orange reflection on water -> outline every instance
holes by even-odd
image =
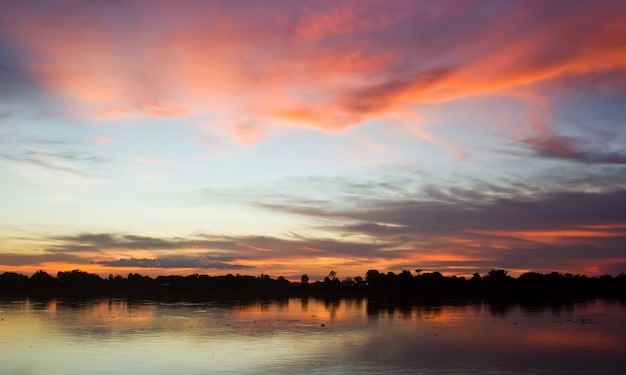
[[[531,331],[517,339],[532,347],[541,347],[554,348],[587,349],[601,350],[606,351],[607,349],[620,350],[623,341],[612,335],[601,332],[594,332],[589,329],[572,330],[571,327],[563,328],[547,328],[540,330]]]
[[[346,300],[332,299],[324,300],[311,298],[295,299],[267,302],[258,302],[251,304],[238,306],[232,310],[237,319],[242,319],[247,320],[251,319],[278,320],[284,319],[293,320],[319,322],[340,321],[353,318],[355,314],[366,315],[366,300],[362,299],[352,300]]]
[[[563,358],[580,359],[586,363],[584,369],[623,369],[623,348],[625,344],[624,302],[610,301],[555,304],[490,304],[484,301],[423,304],[368,300],[294,299],[285,300],[221,303],[214,301],[164,303],[155,301],[95,300],[18,301],[0,302],[0,338],[1,368],[9,373],[47,374],[54,373],[95,373],[103,369],[125,369],[124,373],[145,374],[198,373],[311,373],[323,369],[330,373],[388,373],[394,369],[401,373],[458,373],[488,373],[495,368],[512,369],[512,373],[556,373],[568,373],[563,368],[578,370],[579,364],[563,363]],[[53,318],[46,315],[53,311],[57,314]]]

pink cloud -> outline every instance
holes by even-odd
[[[106,137],[96,137],[92,139],[91,138],[91,142],[95,144],[97,144],[104,145],[117,143],[117,141],[113,139]]]
[[[244,115],[263,128],[278,126],[314,127],[326,130],[344,129],[378,117],[403,113],[413,104],[440,102],[476,95],[497,93],[571,73],[579,74],[623,64],[626,58],[623,46],[626,40],[625,8],[618,3],[545,4],[519,3],[495,8],[489,5],[401,2],[357,2],[248,3],[243,10],[235,4],[198,2],[181,5],[168,2],[138,2],[123,8],[115,3],[80,5],[70,1],[47,7],[26,2],[12,6],[10,15],[1,16],[4,31],[24,55],[25,67],[51,95],[61,96],[71,103],[66,109],[76,115],[94,118],[145,117],[165,117],[201,114],[226,119]],[[261,133],[255,131],[256,136],[239,137],[250,143]]]
[[[330,1],[314,3],[318,8],[307,6],[303,11],[304,15],[296,30],[297,35],[310,39],[318,39],[356,33],[366,31],[381,30],[409,16],[407,12],[402,12],[402,9],[409,10],[409,4],[405,2],[397,2],[392,6],[374,1],[357,1],[334,2]],[[377,15],[372,18],[372,14]]]

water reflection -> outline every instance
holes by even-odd
[[[0,352],[3,358],[0,372],[15,374],[99,374],[122,372],[139,374],[280,373],[486,373],[621,373],[625,365],[624,350],[626,343],[626,306],[623,301],[609,300],[557,303],[496,303],[485,301],[435,303],[431,304],[392,303],[362,299],[293,299],[276,301],[202,302],[180,302],[170,303],[106,299],[100,300],[0,301]]]

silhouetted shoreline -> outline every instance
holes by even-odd
[[[397,300],[468,299],[485,298],[501,300],[561,299],[607,297],[626,297],[626,275],[591,277],[553,272],[546,274],[528,272],[516,278],[509,276],[505,270],[493,270],[483,275],[475,274],[470,278],[443,275],[438,272],[421,273],[421,269],[414,273],[406,271],[396,274],[392,272],[383,273],[376,270],[369,270],[364,277],[348,277],[340,281],[332,271],[323,281],[309,283],[307,275],[302,275],[302,282],[291,282],[283,277],[235,275],[213,276],[196,274],[185,276],[159,276],[155,278],[132,273],[125,277],[112,275],[108,278],[78,270],[59,272],[55,277],[42,270],[30,276],[11,272],[0,273],[0,297],[121,297],[126,298],[163,299],[191,298],[198,299],[246,299],[302,297],[343,298],[366,297],[381,300]]]

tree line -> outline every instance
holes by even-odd
[[[483,275],[476,273],[471,277],[457,276],[445,276],[439,272],[423,272],[419,269],[412,272],[407,270],[398,273],[369,270],[364,277],[359,276],[340,279],[334,270],[322,281],[310,282],[308,275],[302,275],[300,282],[292,282],[283,277],[274,278],[264,274],[257,276],[227,274],[222,276],[214,276],[194,274],[186,276],[159,276],[155,278],[130,272],[125,278],[119,275],[103,278],[96,274],[78,270],[58,272],[56,278],[41,269],[30,276],[12,272],[0,273],[0,296],[82,296],[86,297],[105,296],[159,298],[172,297],[241,298],[307,296],[333,296],[338,297],[389,296],[407,298],[432,297],[568,297],[626,296],[626,275],[590,277],[584,275],[554,272],[548,273],[527,272],[516,278],[510,276],[506,270],[494,269]]]

